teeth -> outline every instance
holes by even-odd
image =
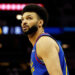
[[[25,29],[27,28],[22,28]]]
[[[25,30],[28,28],[23,28]]]

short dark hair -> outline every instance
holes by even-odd
[[[23,8],[22,13],[23,14],[26,12],[33,12],[37,13],[41,20],[42,18],[44,21],[43,27],[45,27],[47,25],[48,19],[48,14],[47,10],[43,7],[39,6],[35,4],[29,4]]]

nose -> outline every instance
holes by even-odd
[[[25,22],[21,24],[22,26],[22,27],[27,25],[27,23]]]
[[[23,20],[22,21],[22,25],[26,25],[27,24],[27,20],[25,19]]]
[[[24,24],[23,22],[23,25],[27,25],[26,21]]]

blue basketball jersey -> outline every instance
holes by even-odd
[[[49,75],[48,71],[47,71],[46,67],[43,62],[44,61],[42,61],[37,57],[36,50],[36,44],[38,40],[39,38],[40,40],[40,37],[44,36],[48,36],[54,39],[50,34],[44,33],[40,35],[37,40],[32,50],[31,57],[31,61],[30,66],[31,64],[31,69],[32,75]],[[59,53],[58,53],[61,67],[63,74],[64,75],[69,75],[68,68],[67,69],[66,59],[65,59],[63,50],[60,44],[56,41],[59,47]],[[51,68],[51,67],[50,66],[50,68]]]

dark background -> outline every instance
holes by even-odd
[[[20,35],[11,34],[5,35],[1,34],[3,35],[0,35],[0,44],[2,44],[2,47],[0,49],[0,75],[6,74],[8,75],[12,75],[10,74],[14,75],[18,74],[19,75],[29,75],[27,74],[31,75],[29,65],[31,49],[32,49],[32,46],[27,37],[22,34]],[[0,3],[42,3],[47,10],[49,14],[49,20],[47,26],[48,27],[62,27],[60,28],[69,27],[75,27],[75,1],[69,0],[51,0],[53,1],[45,0],[0,0]],[[75,68],[75,49],[74,45],[75,41],[75,34],[74,30],[73,32],[68,31],[70,32],[65,32],[61,34],[52,34],[56,39],[61,41],[61,45],[66,44],[70,45],[69,46],[68,48],[63,48],[65,55],[67,63],[69,69],[70,75],[73,75]],[[21,25],[21,21],[16,19],[16,15],[19,14],[21,14],[21,11],[0,11],[0,27],[7,25],[7,26],[12,27],[10,26],[16,27],[14,26],[19,26]]]

